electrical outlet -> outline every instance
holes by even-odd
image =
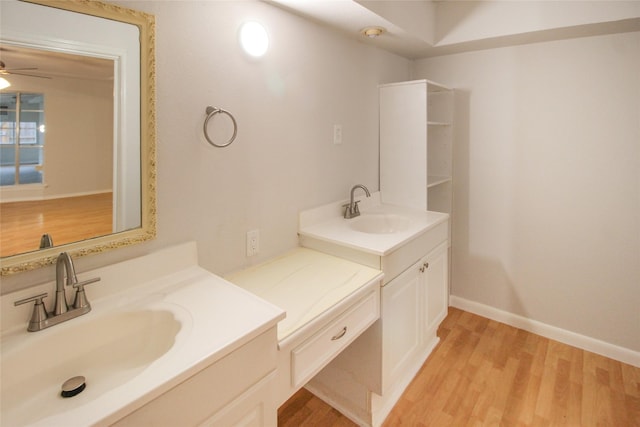
[[[246,239],[246,256],[252,256],[256,255],[259,251],[259,230],[252,230],[247,232]]]
[[[342,125],[338,124],[335,124],[333,130],[333,143],[336,145],[342,144]]]

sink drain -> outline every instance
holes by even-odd
[[[66,398],[72,397],[80,393],[85,389],[86,385],[86,380],[84,376],[76,376],[69,379],[62,384],[61,391],[61,397]]]

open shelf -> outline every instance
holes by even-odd
[[[427,88],[428,94],[432,94],[442,92],[450,92],[452,89],[446,86],[436,82],[429,80],[424,80],[427,84]]]
[[[429,188],[448,182],[449,182],[453,179],[449,176],[442,176],[428,175],[427,180],[427,188]]]
[[[454,91],[446,86],[427,80],[417,80],[381,85],[379,90],[380,102],[380,189],[383,202],[448,213],[452,211],[453,133],[453,117]]]

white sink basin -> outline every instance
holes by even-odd
[[[387,256],[413,239],[431,229],[437,227],[448,219],[448,214],[382,203],[380,199],[380,193],[371,193],[371,197],[362,199],[360,206],[360,216],[352,219],[345,219],[342,214],[345,201],[341,200],[306,211],[300,212],[299,225],[299,233],[301,245],[314,248],[327,244],[345,247],[377,256]]]
[[[369,213],[365,214],[361,214],[359,217],[349,220],[348,219],[350,228],[356,231],[372,234],[390,234],[405,231],[409,228],[410,224],[409,218],[400,215],[392,214],[386,214]]]
[[[25,427],[80,426],[112,425],[193,377],[246,343],[274,328],[285,315],[282,310],[256,297],[198,266],[196,243],[190,242],[136,258],[83,273],[88,277],[101,277],[100,283],[89,290],[92,312],[38,332],[27,332],[27,324],[32,308],[25,305],[14,307],[14,301],[55,289],[55,282],[50,282],[0,296],[0,409],[0,425]],[[74,397],[61,397],[61,385],[75,376],[85,376],[86,388]],[[227,384],[210,384],[212,392]]]
[[[47,330],[28,334],[28,339],[4,348],[2,354],[2,421],[8,425],[24,425],[65,411],[96,399],[116,387],[130,381],[173,347],[177,335],[181,328],[181,324],[170,310],[137,309],[132,311],[123,311],[107,314],[80,322],[81,317]],[[60,397],[61,386],[67,379],[80,375],[86,377],[86,388],[78,395],[68,398]]]

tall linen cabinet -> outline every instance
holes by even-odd
[[[380,136],[380,189],[382,202],[451,214],[452,208],[452,171],[453,117],[453,90],[443,85],[427,80],[418,80],[383,85],[379,86]]]

